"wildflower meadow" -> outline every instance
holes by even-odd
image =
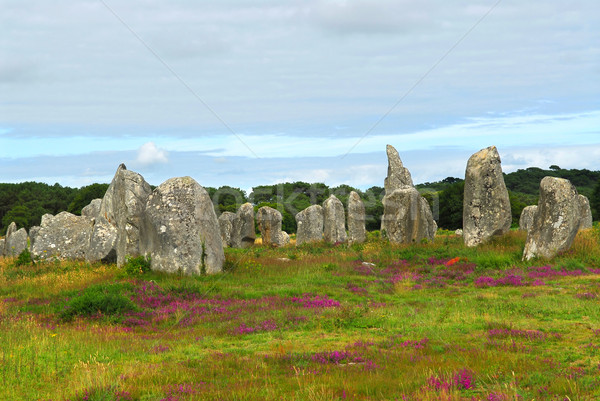
[[[248,249],[226,249],[226,266],[223,274],[191,277],[150,272],[141,260],[130,260],[123,269],[110,265],[55,261],[18,263],[10,258],[0,262],[0,398],[6,400],[134,401],[237,400],[600,400],[600,227],[579,232],[572,249],[552,260],[520,261],[526,234],[516,231],[476,248],[464,248],[461,237],[440,230],[434,242],[393,246],[372,232],[366,244],[309,244],[276,249],[259,245]]]

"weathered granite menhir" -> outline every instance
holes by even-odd
[[[387,237],[390,242],[407,244],[433,239],[437,230],[437,225],[434,220],[429,204],[419,193],[414,186],[409,170],[404,167],[396,149],[392,145],[387,145],[388,169],[388,175],[384,182],[385,190],[385,195],[382,201],[384,209],[381,224],[381,230]]]
[[[465,176],[463,211],[463,235],[465,246],[472,247],[484,243],[495,236],[508,233],[510,229],[512,220],[511,209],[509,197],[502,173],[500,156],[495,146],[490,146],[472,155],[468,161]]]
[[[319,205],[311,205],[302,211],[296,214],[295,218],[297,223],[296,245],[298,246],[307,243],[322,241],[323,237],[324,217],[323,207]]]
[[[17,226],[15,222],[12,222],[9,226],[7,230],[5,238],[3,242],[3,248],[0,252],[3,256],[9,257],[13,257],[17,256],[27,248],[27,237],[28,239],[27,231],[23,228],[17,230]]]
[[[324,230],[324,240],[329,243],[335,244],[336,243],[344,243],[347,241],[347,237],[345,225],[345,211],[342,202],[334,195],[330,195],[330,197],[323,202]]]
[[[289,235],[282,230],[282,214],[277,210],[267,206],[265,206],[258,209],[256,216],[256,220],[261,234],[263,244],[269,246],[280,247],[284,246],[290,242]]]
[[[524,261],[536,257],[551,258],[570,248],[581,224],[579,196],[576,189],[569,180],[553,177],[544,177],[540,184],[540,195],[536,213],[534,214],[533,223],[529,229],[523,255]]]

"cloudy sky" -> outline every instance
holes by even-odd
[[[386,171],[385,144],[394,144],[416,183],[463,176],[468,156],[490,144],[498,146],[505,172],[529,166],[600,169],[600,2],[594,0],[557,1],[477,0],[218,0],[189,1],[145,0],[0,0],[0,182],[40,181],[71,186],[110,181],[121,161],[156,185],[170,177],[190,175],[205,187],[227,185],[248,189],[256,185],[298,180],[336,185],[343,183],[364,189],[374,185],[382,186]]]

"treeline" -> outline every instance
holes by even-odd
[[[218,214],[226,211],[235,212],[240,205],[249,201],[256,207],[269,206],[279,210],[283,217],[282,229],[289,233],[296,233],[295,214],[313,204],[320,204],[332,194],[339,198],[346,208],[350,191],[356,191],[364,201],[367,216],[366,227],[370,231],[379,229],[383,212],[382,199],[385,191],[382,187],[374,186],[364,191],[345,185],[331,188],[321,183],[294,182],[272,185],[255,186],[250,194],[238,188],[224,186],[217,188],[205,187],[214,204]],[[63,211],[80,214],[82,208],[94,199],[103,197],[109,184],[94,184],[77,189],[55,185],[31,182],[17,184],[0,184],[0,235],[4,235],[7,227],[13,220],[20,227],[28,228],[40,224],[42,216],[47,213],[54,215]],[[549,170],[532,167],[504,175],[510,198],[513,218],[513,225],[517,226],[522,209],[527,205],[537,204],[541,179],[547,175],[569,179],[577,188],[579,192],[590,199],[594,220],[600,218],[600,171],[580,170],[574,169],[566,170],[552,165]],[[462,227],[462,219],[464,180],[453,177],[448,177],[440,181],[415,185],[430,204],[439,227],[447,229],[457,229]]]

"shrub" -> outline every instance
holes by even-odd
[[[15,262],[15,266],[19,266],[30,265],[35,264],[35,261],[34,261],[30,252],[26,247],[19,255]]]
[[[119,321],[125,312],[135,311],[137,308],[131,299],[121,293],[123,289],[123,285],[113,285],[109,286],[98,286],[90,287],[80,294],[70,299],[59,314],[61,319],[68,321],[72,320],[75,316],[92,316],[99,315],[113,318],[115,320]]]
[[[151,261],[150,257],[139,256],[137,257],[127,257],[126,262],[123,266],[124,271],[129,275],[134,276],[143,274],[151,271]]]

